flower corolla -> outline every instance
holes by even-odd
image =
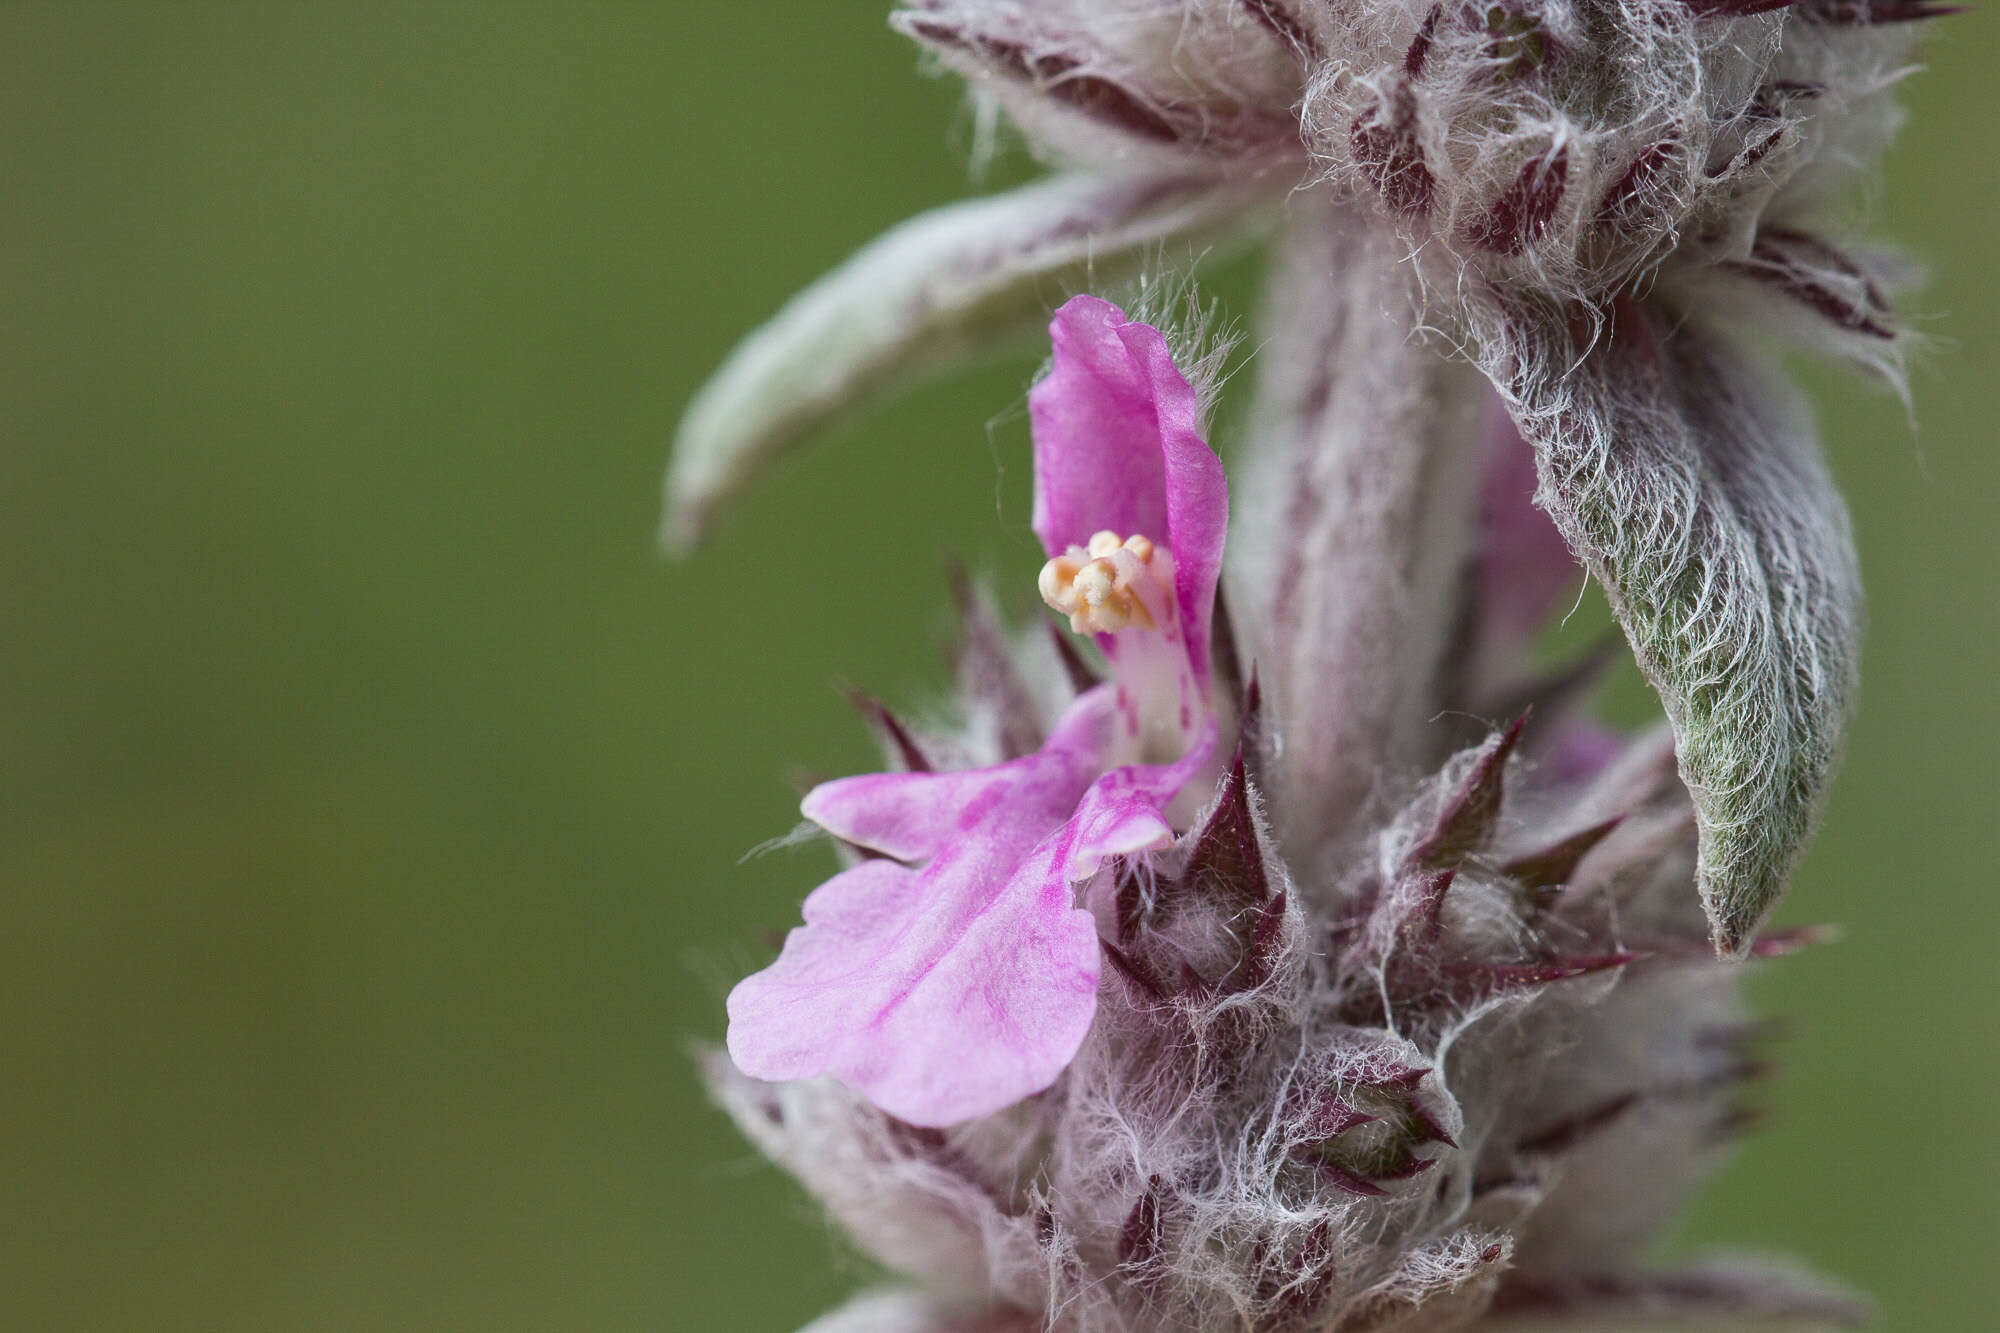
[[[769,1081],[832,1075],[908,1123],[940,1127],[987,1115],[1048,1087],[1076,1054],[1096,1011],[1100,967],[1099,924],[1079,895],[1109,860],[1167,848],[1176,834],[1169,812],[1197,775],[1213,775],[1220,726],[1212,702],[1211,621],[1227,524],[1228,493],[1220,462],[1201,437],[1198,393],[1176,368],[1163,334],[1097,297],[1076,296],[1054,317],[1052,369],[1030,395],[1036,479],[1033,525],[1049,556],[1041,591],[1082,631],[1095,631],[1113,678],[1077,696],[1035,751],[993,766],[953,772],[912,771],[855,776],[816,786],[801,803],[807,819],[868,855],[812,893],[778,960],[737,986],[728,1001],[730,1053],[743,1072]]]

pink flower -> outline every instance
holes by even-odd
[[[803,814],[830,833],[876,856],[831,878],[810,896],[776,963],[738,984],[728,999],[728,1051],[745,1074],[772,1081],[831,1075],[905,1122],[941,1127],[989,1114],[1049,1087],[1074,1057],[1096,1014],[1101,946],[1085,889],[1109,859],[1167,848],[1175,838],[1175,798],[1215,771],[1219,723],[1211,701],[1210,622],[1226,533],[1228,494],[1221,464],[1200,436],[1198,394],[1173,364],[1164,335],[1099,298],[1076,296],[1052,320],[1053,369],[1030,395],[1037,472],[1033,525],[1050,558],[1040,588],[1078,631],[1095,633],[1114,678],[1076,697],[1037,751],[985,769],[869,774],[822,784],[804,798]]]

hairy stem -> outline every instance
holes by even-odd
[[[1279,837],[1296,855],[1332,847],[1363,813],[1381,775],[1420,765],[1436,748],[1437,684],[1459,610],[1464,571],[1477,534],[1478,406],[1486,391],[1482,378],[1421,329],[1416,283],[1394,240],[1310,193],[1293,200],[1293,218],[1273,260],[1258,386],[1243,465],[1246,496],[1234,538],[1248,620],[1246,645],[1273,697],[1279,729],[1273,807],[1285,813]]]

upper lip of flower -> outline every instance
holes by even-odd
[[[1092,1021],[1100,965],[1096,918],[1076,901],[1076,889],[1108,859],[1162,848],[1176,836],[1170,810],[1185,787],[1212,773],[1220,726],[1211,702],[1210,621],[1226,531],[1228,495],[1220,464],[1199,434],[1200,405],[1156,328],[1129,320],[1108,301],[1077,296],[1055,315],[1053,369],[1030,396],[1036,441],[1035,529],[1054,559],[1107,530],[1157,535],[1150,565],[1127,550],[1142,579],[1168,572],[1171,586],[1146,586],[1148,622],[1100,638],[1114,678],[1078,696],[1035,752],[982,770],[875,774],[822,784],[804,798],[803,813],[836,836],[878,855],[832,878],[811,896],[777,963],[740,983],[729,999],[731,1055],[746,1073],[771,1080],[831,1073],[904,1121],[944,1125],[990,1113],[1048,1086],[1068,1063]]]

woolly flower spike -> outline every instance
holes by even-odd
[[[807,1333],[1406,1333],[1588,1326],[1837,1326],[1862,1313],[1841,1294],[1799,1275],[1722,1260],[1665,1272],[1643,1262],[1652,1234],[1750,1120],[1740,1094],[1765,1070],[1735,994],[1740,970],[1712,957],[1692,894],[1697,826],[1664,729],[1628,742],[1578,717],[1580,667],[1542,676],[1521,670],[1526,643],[1576,573],[1520,476],[1526,445],[1500,417],[1471,442],[1493,456],[1487,495],[1469,538],[1479,577],[1455,579],[1458,669],[1404,685],[1392,711],[1423,759],[1372,754],[1377,789],[1329,830],[1320,789],[1288,780],[1280,758],[1323,724],[1268,697],[1217,606],[1227,500],[1221,468],[1199,434],[1200,403],[1158,331],[1089,296],[1057,312],[1052,369],[1031,394],[1043,595],[1110,663],[1102,682],[1058,634],[1012,647],[980,597],[962,587],[964,732],[920,734],[864,700],[903,772],[844,779],[813,790],[804,811],[863,858],[812,894],[778,961],[731,994],[728,1052],[708,1064],[713,1093],[751,1140],[804,1184],[865,1252],[906,1285],[860,1296]],[[1460,737],[1436,719],[1509,695],[1534,705],[1502,729]],[[1372,625],[1391,644],[1413,607],[1376,605]],[[934,770],[945,753],[975,766]]]
[[[1054,367],[1030,397],[1036,440],[1035,528],[1052,557],[1041,584],[1081,632],[1096,632],[1115,678],[1075,699],[1036,751],[985,769],[877,774],[822,784],[803,800],[804,815],[845,842],[875,854],[816,890],[776,964],[741,983],[729,997],[729,1051],[741,1070],[761,1079],[833,1076],[911,1125],[945,1126],[993,1113],[1048,1087],[1071,1061],[1096,1012],[1100,962],[1096,923],[1077,896],[1111,858],[1137,858],[1173,843],[1169,807],[1210,761],[1217,743],[1207,642],[1226,525],[1227,493],[1219,462],[1197,434],[1197,394],[1174,367],[1161,333],[1094,297],[1076,297],[1054,318]]]
[[[1861,605],[1845,518],[1802,409],[1756,337],[1791,338],[1860,363],[1900,386],[1906,339],[1887,301],[1898,266],[1849,239],[1846,199],[1897,123],[1891,96],[1915,33],[1948,6],[1857,0],[910,0],[891,22],[1008,116],[1058,170],[1045,182],[907,222],[809,290],[740,349],[687,413],[669,480],[669,533],[683,545],[752,468],[854,403],[1011,342],[1047,288],[1094,262],[1103,277],[1172,242],[1217,249],[1275,227],[1277,260],[1244,488],[1257,512],[1240,544],[1275,604],[1245,604],[1272,692],[1307,729],[1272,780],[1300,796],[1293,817],[1331,837],[1374,780],[1355,760],[1420,759],[1423,745],[1398,729],[1408,694],[1449,662],[1456,622],[1431,616],[1469,553],[1451,539],[1470,530],[1476,459],[1460,450],[1484,399],[1503,403],[1537,460],[1537,502],[1610,599],[1673,724],[1700,831],[1699,890],[1720,952],[1742,955],[1806,841],[1830,779],[1851,699]],[[1332,602],[1307,585],[1338,563],[1344,581],[1386,585]],[[1294,579],[1292,551],[1377,551],[1374,561],[1318,560]],[[1391,594],[1414,611],[1385,627],[1377,608]],[[1430,524],[1404,551],[1377,538]]]

